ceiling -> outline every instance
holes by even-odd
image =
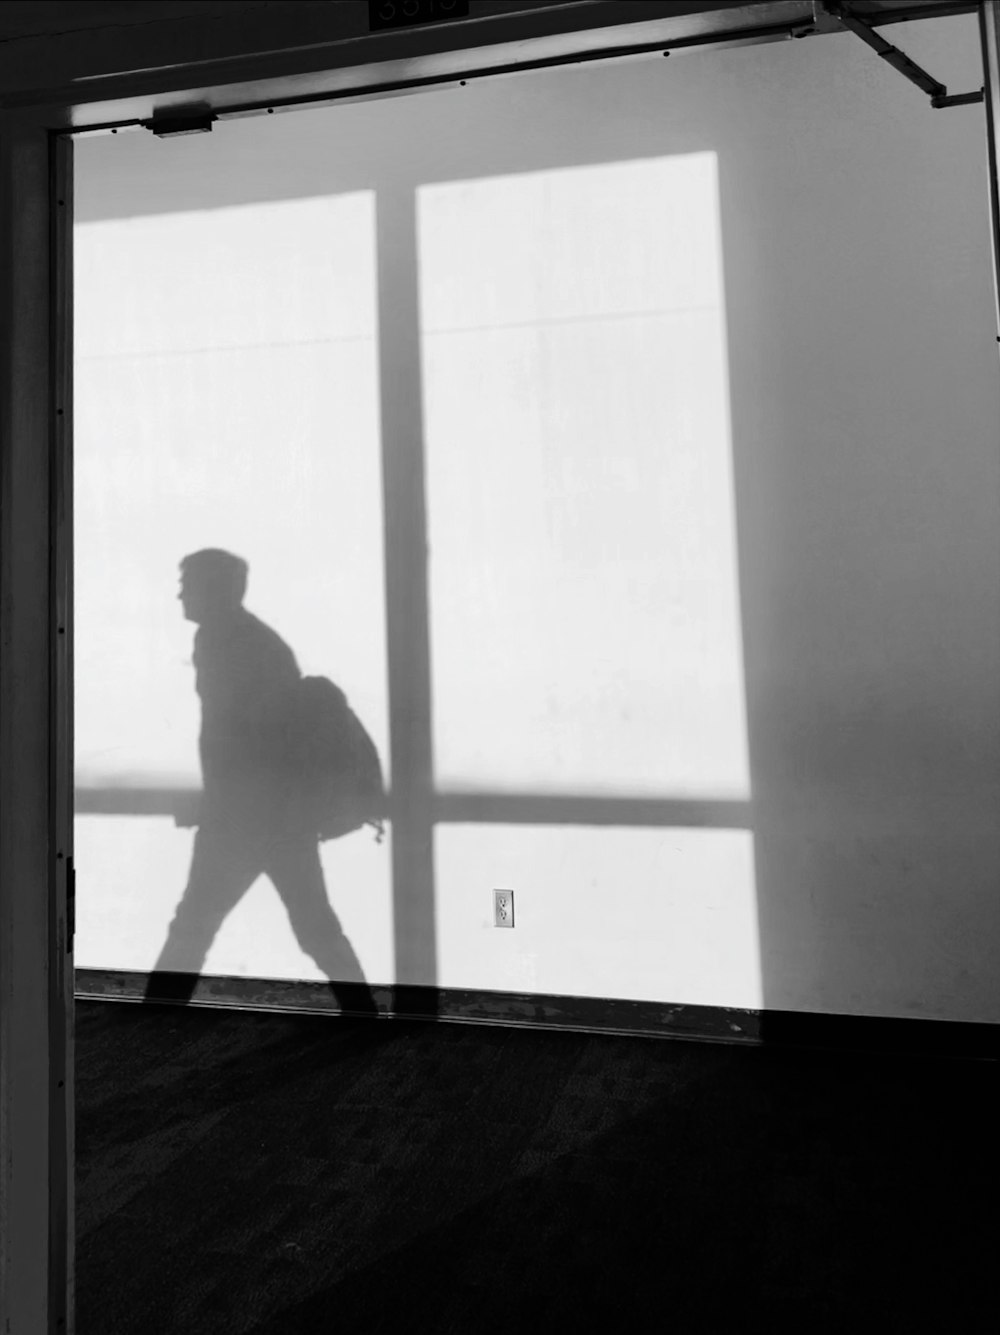
[[[321,14],[330,8],[331,0],[5,0],[0,6],[0,42],[100,28],[117,28],[188,19],[232,18],[235,11],[255,12],[274,10]],[[975,3],[944,3],[940,0],[854,0],[852,8],[858,15],[876,23],[894,22],[941,13],[959,13],[975,8]],[[508,0],[504,3],[471,2],[470,18],[489,18],[518,9],[554,9],[567,7],[556,0]],[[709,0],[703,4],[679,5],[677,9],[713,11],[728,8],[747,8],[746,3]]]

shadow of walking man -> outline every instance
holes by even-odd
[[[283,901],[298,943],[327,977],[340,1010],[375,1015],[377,1010],[356,954],[331,905],[323,878],[314,808],[308,799],[308,779],[293,740],[301,673],[292,650],[279,635],[244,607],[248,563],[224,550],[205,549],[183,558],[179,597],[185,618],[196,624],[193,658],[202,716],[199,748],[204,790],[189,812],[178,815],[178,823],[197,826],[188,881],[145,991],[145,1000],[190,1001],[209,948],[224,920],[262,873],[269,877]]]

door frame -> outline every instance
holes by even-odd
[[[4,75],[0,104],[0,932],[0,1328],[10,1335],[65,1335],[73,1330],[73,1166],[72,565],[71,421],[72,333],[72,136],[189,112],[221,118],[337,99],[383,96],[427,86],[566,63],[653,56],[691,46],[752,42],[839,30],[813,0],[676,4],[658,0],[472,1],[470,19],[369,35],[366,0],[327,6],[288,5],[284,16],[264,9],[164,20],[25,39],[23,64]],[[939,15],[943,7],[926,1],[899,7],[893,19]],[[980,0],[992,50],[996,93],[997,23],[989,0]],[[950,7],[952,14],[975,10],[972,3]]]
[[[70,431],[72,143],[30,113],[0,120],[0,673],[0,1212],[0,1328],[10,1332],[65,1332],[72,1329],[73,1002],[72,691]]]

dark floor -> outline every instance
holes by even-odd
[[[998,1066],[990,1063],[824,1053],[414,1022],[371,1021],[81,1001],[77,1016],[77,1335],[277,1335],[348,1330],[356,1335],[486,1335],[540,1331],[801,1332],[985,1332],[997,1329]]]

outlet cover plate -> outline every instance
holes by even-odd
[[[514,898],[513,891],[508,889],[493,889],[494,927],[514,928]]]

